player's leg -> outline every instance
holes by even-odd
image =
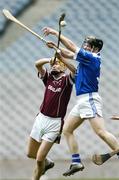
[[[38,150],[36,160],[36,166],[34,170],[32,180],[40,180],[38,179],[42,176],[45,166],[45,159],[52,146],[54,143],[45,141],[46,140],[43,140]]]
[[[94,154],[92,157],[92,161],[97,165],[102,165],[104,163],[113,156],[117,154],[118,156],[119,154],[119,149],[115,150],[114,150],[111,152],[106,153],[102,154]]]
[[[119,148],[119,144],[116,138],[112,134],[107,131],[106,130],[104,125],[104,121],[103,118],[101,118],[97,116],[97,117],[90,120],[91,125],[94,130],[98,136],[102,139],[114,150]],[[106,154],[95,154],[92,156],[92,160],[95,164],[100,165],[104,163],[108,159],[112,156],[109,155],[109,153],[104,153]],[[119,156],[119,153],[116,154]]]
[[[54,161],[53,162],[50,158],[46,158],[45,161],[45,165],[44,170],[42,174],[43,176],[46,172],[46,171],[54,167],[55,164]]]
[[[69,115],[69,116],[65,122],[64,125],[63,129],[63,133],[67,141],[68,146],[69,146],[70,151],[72,155],[72,163],[69,169],[64,173],[62,174],[65,176],[69,176],[79,171],[84,169],[84,167],[82,163],[81,162],[80,156],[79,153],[78,144],[74,136],[74,130],[80,125],[81,125],[84,120],[80,118],[75,116]]]
[[[28,143],[27,156],[30,158],[36,159],[37,153],[41,143],[42,142],[38,142],[31,137],[30,136]],[[49,169],[54,167],[54,163],[51,159],[47,158],[45,160],[45,166],[44,170],[42,174],[46,174],[44,173]]]
[[[37,153],[40,146],[41,142],[38,142],[31,137],[30,136],[28,143],[27,156],[30,158],[36,159]],[[50,159],[45,159],[45,168],[42,174],[44,174],[46,171],[54,166],[54,162]]]
[[[104,120],[102,117],[96,116],[95,118],[91,118],[90,121],[90,123],[95,133],[103,140],[109,145],[111,149],[115,150],[119,148],[119,143],[115,136],[113,135],[105,129]]]
[[[45,127],[46,129],[47,124],[47,122],[49,125],[49,121],[48,123],[47,121],[47,119],[48,118],[44,117],[40,112],[36,117],[32,130],[30,134],[30,136],[28,146],[27,155],[28,157],[36,159],[36,157],[37,153],[42,141],[42,138]],[[45,173],[45,171],[53,167],[54,166],[54,162],[46,159],[45,162],[45,169],[43,173]]]
[[[29,158],[33,158],[36,159],[37,152],[41,143],[40,129],[41,123],[40,125],[41,121],[40,118],[41,118],[39,113],[36,117],[32,128],[28,142],[27,155]]]
[[[78,153],[78,147],[76,139],[75,141],[74,130],[85,120],[83,120],[78,117],[76,117],[69,115],[64,124],[63,131],[63,133],[65,137],[68,144],[68,146],[70,150],[71,153]]]
[[[31,137],[30,137],[28,142],[27,155],[30,159],[31,158],[36,159],[37,152],[39,148],[40,144],[40,142],[38,142],[34,139]]]

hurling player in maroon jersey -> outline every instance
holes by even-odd
[[[55,64],[54,61],[50,58],[45,58],[43,59],[37,60],[35,63],[36,68],[37,68],[40,79],[43,81],[45,88],[44,97],[42,103],[40,107],[40,111],[35,120],[30,136],[28,146],[28,150],[27,155],[29,158],[33,158],[36,159],[36,166],[34,170],[32,180],[39,180],[42,174],[44,174],[46,171],[54,166],[54,162],[46,158],[47,155],[54,143],[59,141],[61,132],[65,114],[66,114],[67,106],[70,99],[71,94],[73,85],[75,69],[71,64],[67,63],[65,67],[64,63],[56,58]],[[48,62],[51,66],[50,70],[49,71],[43,66]],[[67,66],[71,72],[66,74],[65,71]]]

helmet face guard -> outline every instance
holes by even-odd
[[[67,69],[65,64],[60,60],[57,58],[56,59],[55,63],[54,62],[54,58],[52,58],[51,61],[51,67],[55,64],[56,64],[60,65],[61,69],[60,67],[61,71],[60,69],[60,74],[61,72],[65,72],[66,68]],[[53,61],[53,62],[52,63],[52,61]]]

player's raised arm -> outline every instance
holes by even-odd
[[[61,54],[64,58],[72,59],[73,60],[75,53],[71,51],[70,51],[65,48],[60,47],[59,50],[60,48]]]
[[[50,63],[51,58],[42,58],[44,59],[40,59],[35,62],[35,66],[40,74],[42,75],[40,76],[44,76],[44,75],[46,71],[45,67],[43,65],[47,64],[45,63]]]
[[[73,59],[75,54],[76,53],[71,52],[73,51],[68,50],[65,48],[60,47],[57,51],[57,54],[59,49],[60,51],[62,56],[65,58]],[[55,51],[56,49],[56,44],[50,41],[48,41],[46,45],[50,48],[54,48]]]
[[[61,35],[60,38],[61,43],[68,49],[73,52],[77,52],[76,51],[77,46],[69,39],[63,35]],[[50,34],[56,36],[58,39],[59,33],[59,32],[49,27],[44,27],[46,28],[43,28],[44,35],[47,36]]]

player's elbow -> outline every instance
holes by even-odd
[[[71,132],[67,127],[64,126],[63,131],[62,130],[63,135],[67,137],[71,135],[72,134],[72,130]]]
[[[35,67],[38,68],[39,66],[39,61],[36,61],[35,63]]]
[[[40,61],[36,61],[35,64],[35,66],[39,73],[42,69],[42,67],[40,63],[38,62]]]

